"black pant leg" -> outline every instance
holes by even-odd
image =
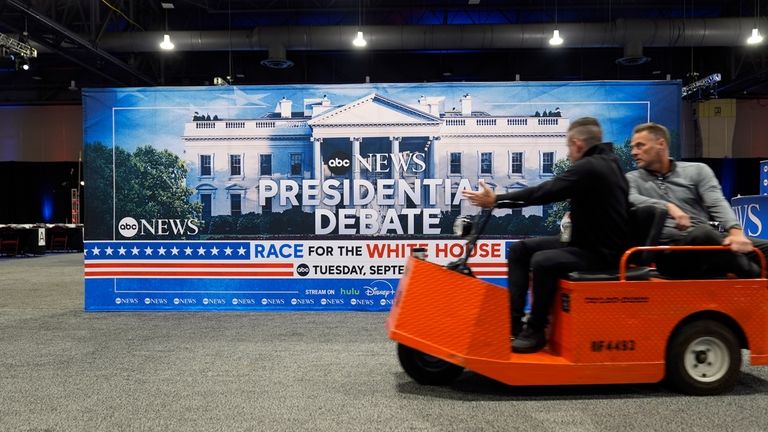
[[[554,302],[560,278],[572,271],[581,270],[598,270],[617,265],[589,252],[575,247],[567,247],[558,249],[540,251],[534,254],[531,261],[533,280],[533,301],[531,313],[527,324],[535,330],[544,330],[548,324],[550,311]]]
[[[761,239],[749,237],[755,247],[759,249],[766,257],[768,260],[768,240]],[[746,255],[755,265],[759,267],[761,266],[761,262],[756,253],[751,252]]]
[[[662,275],[674,278],[701,278],[706,271],[707,266],[705,252],[691,252],[671,251],[660,254],[657,258],[657,268]],[[717,245],[722,244],[722,235],[708,225],[701,225],[691,229],[680,241],[674,244],[681,246],[704,245]]]
[[[508,288],[510,295],[510,306],[513,325],[520,322],[525,315],[525,309],[529,286],[529,276],[531,268],[531,258],[537,252],[544,250],[555,249],[563,247],[563,244],[559,241],[559,237],[553,236],[549,237],[541,237],[522,240],[515,242],[509,247],[508,254]]]
[[[662,274],[677,278],[702,278],[723,277],[732,272],[740,277],[753,277],[756,272],[756,266],[743,254],[725,251],[668,252],[659,257],[657,264],[659,270]],[[686,236],[677,244],[685,246],[708,246],[721,245],[725,236],[708,225],[698,225],[690,230]]]

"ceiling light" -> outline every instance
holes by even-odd
[[[553,30],[553,37],[549,40],[549,44],[553,46],[557,46],[561,45],[564,41],[561,37],[558,29]]]
[[[24,56],[21,56],[16,59],[16,68],[17,70],[22,69],[20,70],[28,71],[30,68],[30,64],[28,59]]]
[[[758,28],[753,28],[751,34],[751,36],[747,39],[747,43],[751,45],[759,44],[763,41],[763,37],[759,32]]]
[[[367,45],[367,41],[365,39],[362,31],[358,31],[356,36],[354,40],[352,42],[355,47],[364,47]]]
[[[558,4],[557,0],[555,0],[555,30],[553,31],[553,35],[549,42],[550,46],[558,46],[562,44],[564,40],[560,36],[558,28]]]
[[[164,50],[173,50],[175,47],[174,43],[170,40],[170,35],[166,33],[163,37],[163,41],[159,43],[159,47]]]
[[[171,41],[169,33],[168,20],[168,9],[173,7],[172,3],[169,5],[172,7],[166,7],[166,5],[162,5],[165,11],[165,33],[163,36],[163,40],[159,43],[159,47],[163,50],[172,50],[175,48],[175,44]]]
[[[365,39],[362,31],[358,30],[356,36],[353,40],[352,43],[355,47],[359,48],[363,48],[367,45],[367,41]],[[358,0],[358,29],[363,28],[363,0]]]

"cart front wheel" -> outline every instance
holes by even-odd
[[[427,385],[446,385],[451,383],[456,380],[463,371],[462,367],[458,366],[399,343],[397,346],[399,361],[406,374],[420,384]]]
[[[676,332],[671,339],[668,349],[667,362],[667,379],[679,392],[695,395],[707,395],[720,394],[733,388],[738,380],[741,363],[741,351],[735,335],[729,328],[715,321],[701,320],[687,325]]]

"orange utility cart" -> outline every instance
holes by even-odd
[[[590,281],[562,280],[552,315],[548,347],[535,354],[512,354],[510,343],[510,309],[507,289],[420,259],[410,258],[404,276],[400,282],[387,324],[390,338],[397,342],[400,362],[410,377],[423,384],[448,384],[466,369],[510,385],[540,385],[654,383],[666,378],[680,392],[699,395],[720,393],[734,386],[739,376],[743,349],[749,349],[751,365],[768,365],[768,282],[764,255],[756,250],[762,261],[762,277],[753,279],[670,280],[652,275],[645,280],[626,280],[627,257],[634,252],[663,249],[688,249],[692,247],[642,247],[630,249],[624,256],[616,280]],[[697,247],[696,249],[723,249],[719,247]]]

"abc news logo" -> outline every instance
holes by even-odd
[[[367,306],[373,306],[375,302],[371,299],[357,299],[353,298],[351,299],[350,300],[350,304],[354,306],[354,305]]]
[[[120,220],[118,225],[118,229],[121,235],[125,237],[130,238],[134,236],[138,233],[139,226],[137,221],[131,217],[126,217]]]
[[[326,162],[327,165],[332,174],[337,175],[341,175],[346,174],[349,170],[352,164],[351,159],[349,155],[341,151],[338,151],[331,153]]]
[[[134,305],[139,304],[139,300],[136,298],[121,298],[117,297],[119,298],[115,298],[115,303],[119,305],[122,304],[132,304]]]
[[[148,233],[152,235],[160,236],[175,235],[196,235],[200,231],[196,220],[190,219],[153,219],[149,220],[141,219],[138,221],[132,217],[123,217],[118,224],[118,230],[121,235],[126,238],[131,238],[137,235],[144,235]]]
[[[296,271],[297,275],[304,277],[310,274],[310,269],[308,265],[303,263],[297,266]]]

